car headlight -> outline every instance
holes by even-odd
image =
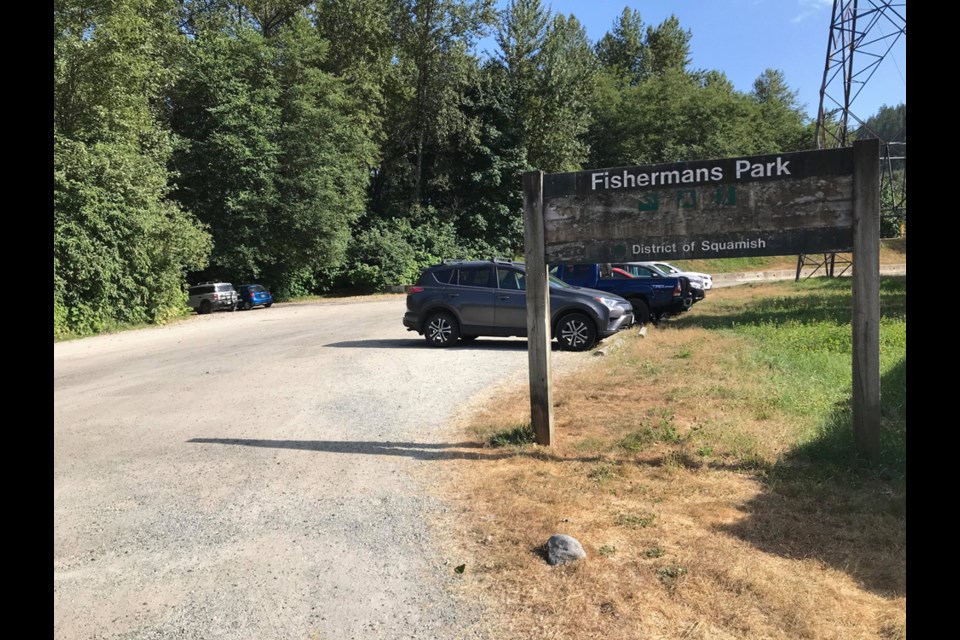
[[[621,306],[621,304],[619,301],[604,297],[596,297],[593,299],[603,304],[612,310]]]

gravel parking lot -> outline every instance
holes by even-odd
[[[428,519],[447,507],[422,491],[415,470],[435,463],[454,447],[445,426],[457,408],[493,384],[526,377],[526,340],[485,338],[466,346],[437,351],[401,326],[403,295],[365,301],[307,303],[196,317],[175,325],[56,344],[54,348],[54,632],[56,638],[250,638],[484,638],[479,603],[466,605],[457,598],[457,575],[433,545]],[[554,351],[555,371],[574,366],[591,355]]]

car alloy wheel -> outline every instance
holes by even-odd
[[[455,319],[448,313],[443,312],[433,314],[428,318],[424,334],[425,338],[430,345],[436,347],[446,347],[455,343],[459,338],[459,329]]]
[[[559,343],[562,349],[573,351],[583,351],[592,347],[596,342],[596,330],[591,320],[582,314],[572,314],[563,318],[559,324]]]

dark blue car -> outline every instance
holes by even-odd
[[[236,287],[239,295],[238,309],[249,310],[256,306],[262,306],[269,308],[273,303],[273,298],[270,292],[264,286],[257,284],[247,284]]]

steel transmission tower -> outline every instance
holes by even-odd
[[[816,138],[818,150],[849,146],[853,140],[852,132],[859,129],[860,135],[879,138],[881,145],[881,227],[889,231],[886,235],[905,235],[906,201],[906,134],[905,129],[887,140],[854,112],[854,103],[862,90],[899,39],[906,34],[906,2],[893,2],[881,0],[834,0],[816,127]],[[835,265],[844,266],[839,276],[851,266],[850,248],[838,247],[838,252],[818,255],[799,255],[796,276],[799,281],[803,266],[815,267],[809,278],[823,268],[823,275],[834,276]]]

